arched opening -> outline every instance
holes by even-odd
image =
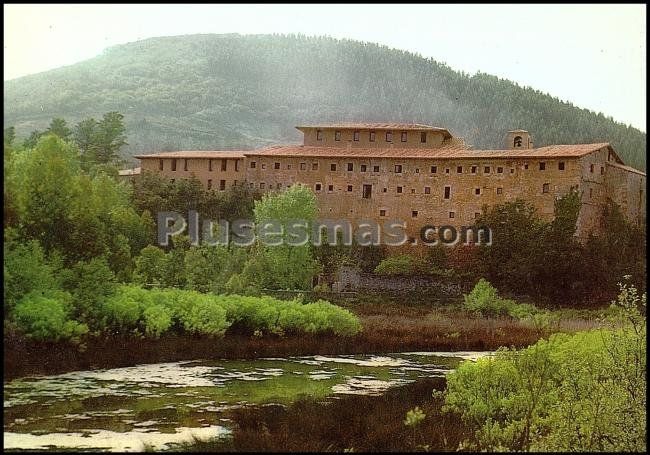
[[[514,139],[513,143],[513,147],[521,147],[522,145],[522,137],[520,136],[516,136]]]

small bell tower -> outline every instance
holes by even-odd
[[[533,144],[533,140],[531,135],[528,131],[519,129],[521,130],[516,130],[508,131],[506,138],[506,149],[530,149],[534,148]]]

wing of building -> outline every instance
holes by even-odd
[[[443,128],[420,124],[384,123],[341,123],[297,126],[304,135],[303,144],[277,146],[245,151],[184,151],[138,155],[142,171],[159,172],[173,180],[196,176],[208,189],[225,190],[234,185],[246,185],[262,191],[277,191],[298,182],[313,188],[318,200],[320,215],[322,219],[371,220],[402,220],[406,222],[408,235],[415,239],[423,225],[462,227],[471,225],[487,206],[520,199],[531,202],[545,220],[553,217],[555,200],[573,190],[577,190],[583,195],[578,224],[578,235],[582,237],[599,232],[603,209],[609,199],[619,205],[628,219],[645,223],[645,173],[625,165],[609,143],[554,145],[535,148],[531,134],[523,129],[505,133],[505,148],[498,150],[475,150]]]

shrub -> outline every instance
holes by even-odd
[[[216,336],[222,336],[227,328],[229,327],[230,323],[226,321],[226,310],[219,305],[219,303],[209,297],[205,296],[195,303],[183,321],[183,325],[188,332]]]
[[[519,351],[505,349],[498,351],[494,358],[483,358],[474,363],[465,362],[447,376],[447,387],[444,410],[458,413],[475,431],[473,440],[466,443],[469,448],[484,450],[585,451],[646,451],[645,411],[646,381],[646,335],[645,320],[636,306],[645,307],[645,295],[640,299],[634,288],[622,286],[618,306],[622,308],[628,325],[621,327],[622,318],[616,321],[617,326],[569,335],[557,334],[530,347]]]
[[[150,306],[143,311],[143,318],[145,329],[145,333],[149,336],[158,337],[169,329],[172,324],[172,315],[170,310],[164,306],[159,304],[155,304]]]
[[[18,326],[27,336],[36,340],[54,341],[71,339],[76,341],[82,335],[88,332],[88,328],[85,324],[69,319],[71,296],[67,293],[58,291],[44,293],[35,292],[25,295],[15,306],[15,319]]]
[[[374,271],[375,274],[389,276],[410,275],[427,273],[427,266],[425,261],[421,258],[408,255],[395,255],[387,258],[381,261]]]

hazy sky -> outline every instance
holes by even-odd
[[[480,71],[515,81],[604,114],[645,131],[646,111],[646,5],[358,5],[4,5],[4,80],[71,64],[97,55],[106,47],[150,37],[202,33],[299,33],[374,42],[414,52],[448,64],[452,68],[473,74]]]

